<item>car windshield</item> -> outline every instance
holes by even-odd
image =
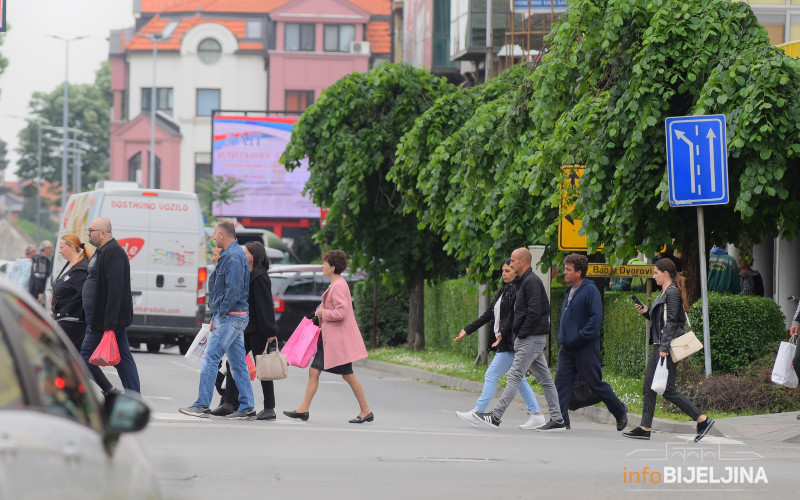
[[[289,279],[281,276],[270,276],[272,294],[275,295],[283,288],[285,283]]]

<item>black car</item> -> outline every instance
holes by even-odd
[[[269,275],[271,281],[274,307],[279,339],[286,342],[303,317],[313,317],[316,310],[321,303],[321,297],[330,284],[329,278],[323,275],[321,265],[275,265],[270,268]],[[352,295],[354,283],[366,279],[366,274],[359,272],[351,272],[347,271],[342,276],[346,279]]]

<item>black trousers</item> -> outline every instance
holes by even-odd
[[[794,370],[798,377],[799,380],[800,378],[800,347],[798,347],[797,349],[796,347],[795,355],[793,359],[793,366]]]
[[[224,393],[221,392],[221,374],[218,375],[217,384],[218,391],[222,394],[222,402],[231,404],[234,408],[238,408],[238,400],[239,392],[231,373],[229,367],[227,367],[225,379],[225,386]],[[252,352],[253,356],[258,355],[263,353],[266,346],[266,337],[258,333],[244,334],[245,353]],[[273,381],[260,381],[264,400],[264,408],[275,409],[274,385]]]
[[[603,381],[602,374],[599,338],[571,350],[561,345],[558,356],[558,365],[555,379],[555,383],[559,398],[559,403],[564,420],[569,426],[569,405],[574,386],[576,375],[580,374],[588,386],[605,404],[615,418],[621,418],[626,412],[626,407],[619,399],[609,384]]]
[[[651,427],[654,416],[657,394],[651,387],[655,371],[660,359],[658,345],[653,350],[647,361],[644,375],[643,390],[643,405],[641,426],[646,427]],[[696,421],[698,417],[702,415],[701,411],[681,393],[677,390],[675,385],[676,371],[676,365],[668,354],[666,361],[668,372],[668,376],[667,387],[663,394],[664,399],[668,400],[677,406],[686,414]]]

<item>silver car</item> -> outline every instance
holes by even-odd
[[[109,395],[102,404],[94,393],[86,367],[66,336],[32,299],[15,288],[7,280],[0,278],[0,499],[160,499],[153,469],[135,440],[122,434],[143,429],[148,422],[150,410],[137,394]]]

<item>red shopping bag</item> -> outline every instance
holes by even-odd
[[[118,364],[121,359],[119,350],[114,330],[106,330],[101,341],[91,356],[89,362],[92,364],[99,366],[113,366]]]
[[[246,363],[248,368],[249,374],[251,381],[255,380],[256,374],[257,374],[257,370],[252,356],[249,352],[246,355]]]
[[[317,350],[317,340],[320,332],[320,328],[313,324],[312,320],[304,317],[294,332],[281,351],[286,357],[288,365],[304,368],[309,365]]]

